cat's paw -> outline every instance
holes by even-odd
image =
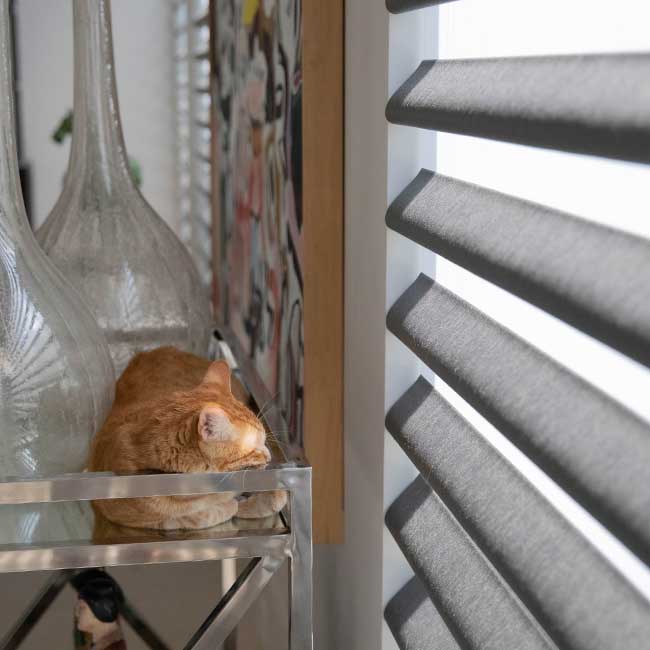
[[[238,501],[238,508],[236,516],[240,518],[253,519],[268,517],[279,512],[285,507],[288,498],[286,490],[275,490],[255,493]]]
[[[167,519],[162,528],[165,530],[196,530],[210,528],[230,520],[237,513],[238,507],[238,502],[233,499],[228,501],[222,502],[214,505],[209,508],[187,515],[183,515]]]

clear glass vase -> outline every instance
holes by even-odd
[[[67,278],[85,295],[100,326],[106,334],[117,373],[122,371],[135,352],[163,345],[171,345],[201,355],[207,354],[212,322],[208,291],[203,287],[187,249],[141,195],[131,176],[122,132],[115,82],[109,0],[74,0],[74,46],[75,56],[73,133],[70,159],[62,194],[37,236],[42,247]]]
[[[90,438],[102,424],[112,403],[114,392],[114,373],[106,341],[80,295],[63,277],[39,247],[27,221],[19,181],[15,134],[15,118],[8,0],[0,0],[0,477],[15,476],[25,477],[44,476],[82,470],[86,462]]]

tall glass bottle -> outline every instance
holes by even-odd
[[[135,352],[163,345],[172,345],[197,354],[207,355],[211,324],[211,312],[209,298],[186,248],[142,196],[131,176],[122,132],[115,81],[109,0],[73,0],[75,54],[73,132],[70,160],[62,194],[37,236],[43,248],[63,273],[85,296],[107,338],[117,373],[121,372]]]
[[[0,476],[44,476],[82,470],[86,463],[89,440],[103,422],[111,405],[114,392],[114,373],[106,341],[80,295],[65,280],[37,244],[26,217],[19,181],[15,135],[15,116],[8,0],[0,0]]]

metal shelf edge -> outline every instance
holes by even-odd
[[[101,566],[115,566],[203,561],[262,556],[283,557],[291,542],[291,535],[286,533],[269,535],[258,534],[218,539],[163,541],[140,543],[60,545],[5,550],[0,546],[0,573],[87,568]]]
[[[80,473],[40,479],[9,479],[0,482],[0,504],[19,504],[137,497],[203,494],[232,491],[236,492],[259,491],[282,489],[291,490],[295,484],[311,473],[311,467],[295,463],[270,466],[264,469],[242,470],[226,473],[176,474],[149,474],[117,475],[110,473]]]

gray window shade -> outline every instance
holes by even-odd
[[[389,227],[422,245],[568,322],[650,367],[650,242],[567,214],[483,188],[422,170],[389,207],[386,220]]]
[[[422,477],[418,477],[398,498],[389,509],[386,516],[386,524],[406,557],[424,584],[434,604],[455,638],[463,641],[458,645],[469,650],[558,650],[499,574],[439,499],[431,490]]]
[[[454,0],[386,0],[386,8],[392,13],[401,13],[415,9],[418,9],[432,6],[442,4],[453,1]]]
[[[422,648],[441,650],[460,650],[453,636],[432,603],[427,593],[418,578],[414,577],[393,597],[387,606],[385,614],[387,623],[399,645],[403,650]]]
[[[647,561],[650,553],[650,426],[612,399],[424,275],[420,275],[392,307],[387,318],[388,328],[421,358],[438,375],[626,543]]]
[[[389,602],[384,616],[399,646],[405,650],[436,648],[472,650],[547,648],[567,650],[624,650],[650,647],[650,603],[516,468],[421,377],[388,411],[386,427],[421,473],[387,510],[386,523],[416,574]],[[390,307],[387,328],[455,391],[644,562],[650,563],[650,425],[612,398],[423,274]],[[391,229],[560,319],[646,366],[650,366],[650,241],[547,207],[424,170],[394,200],[385,217]],[[391,97],[385,115],[395,123],[546,148],[644,163],[650,163],[650,53],[531,57],[423,62]],[[437,3],[414,0],[387,0],[389,11],[398,12]]]
[[[420,378],[396,403],[387,415],[387,428],[417,467],[429,485],[468,534],[559,647],[584,650],[610,650],[614,648],[640,648],[650,636],[650,605],[550,504],[514,467],[441,397],[425,379]]]
[[[650,163],[650,54],[622,54],[614,55],[567,56],[437,61],[425,61],[389,100],[386,112],[390,122],[530,145]]]

